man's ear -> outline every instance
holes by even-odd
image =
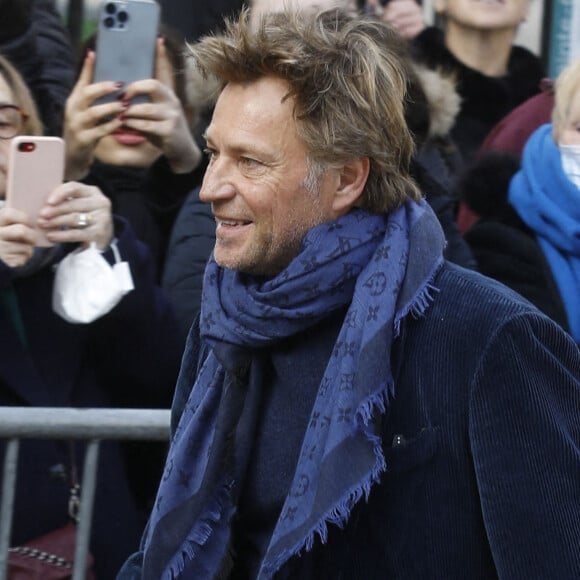
[[[358,205],[368,178],[370,167],[370,161],[368,157],[361,157],[348,162],[339,169],[339,182],[333,200],[333,210],[340,214],[348,212],[353,206]]]

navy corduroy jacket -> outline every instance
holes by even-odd
[[[580,579],[580,350],[564,331],[525,300],[497,282],[447,263],[434,281],[439,292],[422,318],[407,317],[391,354],[395,381],[395,396],[382,423],[387,471],[365,500],[355,506],[343,530],[331,525],[326,543],[316,540],[313,549],[287,561],[274,577],[279,580],[459,579]],[[124,580],[140,578],[141,554],[135,554],[117,578]],[[200,346],[192,333],[184,361],[185,368],[196,365]],[[177,390],[174,405],[174,425],[189,394],[185,381]]]

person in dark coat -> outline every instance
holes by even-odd
[[[2,17],[0,21],[0,53],[7,57],[23,76],[32,93],[40,113],[46,135],[62,135],[65,103],[75,81],[75,58],[69,34],[57,9],[54,0],[1,0]]]
[[[223,86],[206,133],[210,161],[200,193],[216,217],[216,246],[206,271],[200,314],[189,335],[173,406],[171,449],[141,548],[121,569],[117,580],[272,579],[576,578],[580,573],[580,499],[576,490],[580,466],[580,349],[562,329],[525,300],[502,284],[443,260],[443,230],[408,172],[415,145],[406,123],[404,104],[409,80],[399,54],[400,37],[384,23],[337,9],[311,15],[304,12],[270,14],[254,29],[246,12],[221,35],[205,39],[193,47],[195,60],[207,75],[217,75]]]
[[[187,197],[176,219],[170,238],[162,280],[162,286],[174,308],[183,338],[184,344],[192,324],[200,309],[204,272],[215,243],[215,222],[209,205],[199,199],[199,188],[195,188]]]
[[[183,57],[184,45],[176,40],[169,29],[161,27],[158,41],[154,78],[139,80],[122,89],[122,95],[110,103],[94,105],[94,101],[100,96],[121,91],[114,79],[97,83],[92,83],[95,58],[94,37],[87,42],[87,52],[79,78],[67,101],[64,135],[67,147],[66,177],[98,186],[111,201],[114,213],[126,218],[131,224],[138,238],[148,246],[155,259],[158,282],[161,278],[169,238],[174,221],[187,195],[200,183],[203,172],[202,154],[192,133],[197,120],[197,101],[191,96],[188,67]],[[132,103],[130,98],[137,94],[148,95],[149,103]]]
[[[459,100],[453,80],[416,63],[411,59],[408,64],[410,79],[409,95],[405,103],[405,116],[416,145],[416,149],[410,168],[411,174],[418,184],[426,200],[432,207],[442,226],[447,242],[443,255],[447,260],[467,268],[476,269],[476,263],[470,249],[457,228],[456,219],[457,200],[455,196],[455,173],[459,164],[449,134],[459,109]]]
[[[505,200],[509,179],[517,169],[513,169],[514,157],[518,165],[525,145],[530,136],[539,126],[550,122],[554,103],[553,84],[552,79],[543,79],[542,84],[542,92],[532,97],[514,109],[494,126],[482,144],[475,158],[461,170],[454,193],[458,198],[458,204],[456,220],[459,231],[463,234],[481,217],[475,208],[481,206],[482,215],[488,214],[487,206],[494,204],[497,197]],[[490,198],[490,204],[486,203],[486,198]],[[477,174],[477,179],[471,178]],[[472,195],[470,189],[474,190]]]
[[[95,187],[75,182],[67,182],[51,192],[37,222],[33,224],[25,213],[7,205],[0,208],[0,402],[4,406],[56,407],[169,407],[172,396],[182,350],[173,311],[154,279],[155,270],[150,252],[136,238],[129,223],[111,213],[111,202]],[[23,441],[20,452],[11,545],[20,545],[65,525],[69,519],[68,508],[73,471],[82,472],[82,442],[46,441]],[[98,580],[112,579],[121,563],[137,545],[144,526],[143,511],[150,507],[131,485],[127,462],[118,442],[105,442],[101,449],[90,549],[95,558]],[[129,266],[134,287],[114,308],[100,312],[98,318],[85,324],[76,312],[53,307],[55,277],[72,251],[92,245],[109,264],[115,263],[115,249]],[[18,134],[41,134],[42,128],[33,101],[20,75],[6,60],[0,58],[0,199],[5,197],[9,142]],[[42,229],[54,246],[36,247],[37,231]],[[146,481],[147,465],[141,465],[139,486],[142,492],[152,481]]]
[[[488,133],[498,121],[513,109],[540,91],[540,83],[544,75],[544,70],[538,57],[525,48],[513,44],[518,25],[526,17],[529,0],[510,0],[492,5],[486,2],[465,3],[461,0],[437,0],[434,5],[437,13],[444,18],[443,30],[436,27],[428,27],[412,40],[417,57],[429,67],[454,74],[457,82],[457,90],[461,98],[461,108],[451,132],[451,136],[466,162],[471,160]]]

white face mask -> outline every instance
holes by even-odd
[[[571,182],[575,184],[580,191],[580,145],[559,145],[561,156],[563,171]]]
[[[52,302],[53,310],[64,319],[72,323],[90,323],[108,313],[118,304],[122,297],[134,288],[133,281],[127,261],[121,263],[116,241],[112,242],[111,247],[115,256],[116,262],[112,267],[93,243],[89,248],[76,250],[65,257],[57,266],[54,281]]]

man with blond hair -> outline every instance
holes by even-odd
[[[578,518],[580,352],[564,331],[503,285],[443,261],[444,237],[437,220],[408,174],[414,144],[404,118],[407,81],[399,35],[381,22],[332,10],[313,15],[284,13],[267,15],[253,28],[246,12],[220,36],[206,38],[192,48],[203,74],[219,78],[222,87],[206,137],[210,161],[199,196],[211,205],[216,221],[216,245],[206,271],[200,318],[190,332],[173,406],[172,441],[158,495],[140,550],[125,564],[119,579],[375,579],[574,578],[580,575]]]

